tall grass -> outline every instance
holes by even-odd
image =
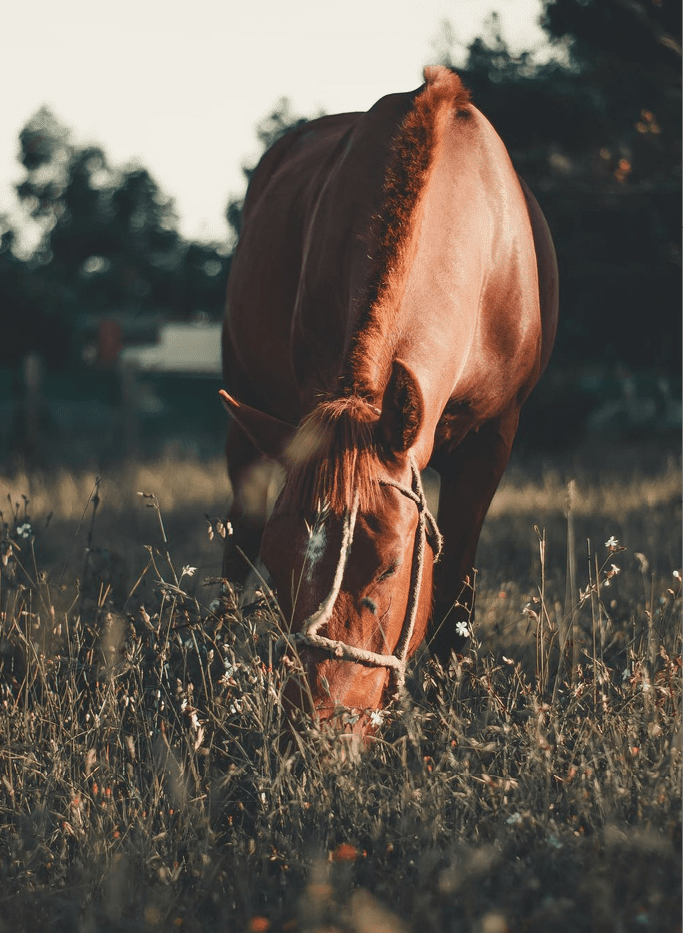
[[[300,747],[291,752],[281,743],[281,692],[290,671],[272,656],[278,615],[264,595],[242,611],[219,582],[221,527],[225,483],[221,466],[168,462],[125,470],[96,484],[93,475],[14,476],[0,482],[10,494],[0,530],[0,726],[4,734],[0,758],[0,930],[123,930],[482,931],[674,930],[680,927],[681,644],[680,469],[675,462],[638,480],[579,474],[571,497],[564,479],[545,469],[533,483],[512,473],[492,508],[481,543],[474,645],[446,671],[424,656],[414,664],[404,701],[385,713],[372,743],[361,754],[345,740],[302,722]]]

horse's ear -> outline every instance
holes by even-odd
[[[240,403],[224,390],[220,390],[219,394],[224,405],[237,423],[254,445],[264,456],[277,460],[281,460],[285,451],[296,432],[296,428],[289,424],[247,405]]]
[[[393,361],[391,374],[383,395],[380,417],[376,429],[380,443],[394,453],[402,453],[408,450],[414,443],[422,423],[424,415],[424,400],[416,376],[407,364],[401,360],[397,359]]]

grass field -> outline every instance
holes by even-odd
[[[622,448],[510,467],[484,528],[478,556],[476,646],[446,672],[432,665],[426,653],[412,668],[407,699],[385,714],[375,739],[362,754],[309,724],[296,754],[282,753],[280,696],[286,671],[272,659],[275,612],[263,598],[240,612],[216,582],[221,563],[220,519],[227,503],[224,464],[172,460],[116,468],[96,485],[94,473],[2,475],[0,619],[0,930],[118,931],[193,930],[388,933],[442,931],[666,931],[681,929],[681,459],[663,449]]]

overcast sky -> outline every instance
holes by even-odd
[[[434,43],[443,21],[448,20],[462,45],[478,34],[491,8],[499,12],[505,37],[515,50],[541,47],[540,0],[342,0],[336,4],[323,0],[242,0],[118,0],[112,5],[84,0],[31,0],[4,8],[0,44],[0,212],[13,210],[12,184],[22,175],[17,159],[18,133],[31,115],[44,103],[72,130],[76,143],[98,142],[116,166],[136,158],[151,172],[166,194],[174,197],[184,236],[224,240],[227,231],[223,215],[228,197],[243,190],[240,164],[258,151],[253,128],[282,95],[289,97],[297,114],[365,110],[384,94],[418,87],[423,66],[435,60]]]

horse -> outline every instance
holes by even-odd
[[[226,557],[226,574],[236,579],[235,554],[261,558],[275,588],[282,613],[282,650],[300,657],[302,676],[285,692],[290,706],[329,724],[344,712],[345,729],[368,735],[382,710],[402,689],[407,662],[426,637],[432,654],[446,664],[467,634],[473,606],[473,565],[482,523],[508,461],[521,408],[548,363],[558,322],[557,266],[550,231],[536,199],[514,169],[504,145],[455,72],[442,66],[424,69],[424,84],[415,91],[384,96],[366,112],[324,116],[284,134],[263,156],[250,181],[243,212],[243,226],[231,265],[223,330],[224,404],[232,416],[225,448],[234,496],[230,516],[239,548]],[[266,457],[285,468],[285,482],[269,517],[264,517],[265,492],[254,497],[253,471]],[[431,514],[421,475],[429,465],[441,476],[437,516]]]

